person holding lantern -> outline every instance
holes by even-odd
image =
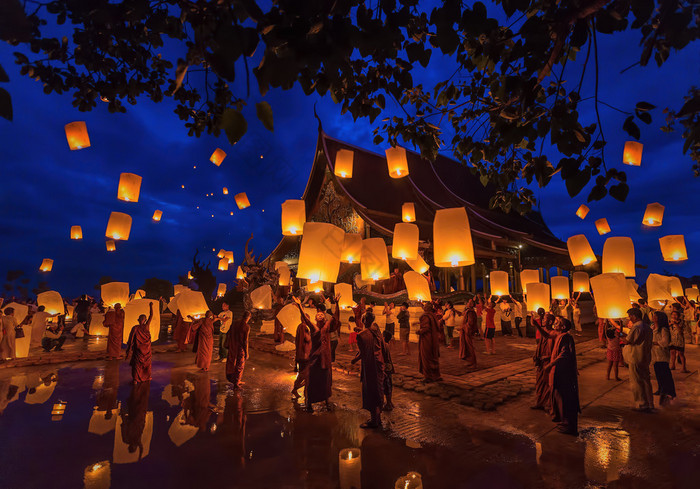
[[[295,336],[295,368],[297,375],[292,390],[292,396],[297,400],[300,396],[297,390],[306,385],[307,365],[311,350],[311,335],[310,330],[305,321],[301,321],[297,328]]]
[[[197,366],[204,372],[208,371],[211,363],[213,352],[213,343],[214,317],[212,311],[206,311],[205,317],[193,322],[192,327],[193,330],[198,332],[198,344],[195,361]]]
[[[251,312],[247,310],[239,321],[235,322],[228,334],[228,355],[226,369],[226,376],[228,381],[232,383],[234,389],[240,388],[242,374],[245,366],[245,361],[249,358],[248,343],[250,328],[248,322],[251,317]]]
[[[8,307],[4,310],[4,314],[0,318],[0,360],[10,360],[15,358],[15,332],[18,324],[14,315],[14,308]]]
[[[148,318],[142,313],[138,318],[138,324],[132,328],[127,344],[125,359],[128,358],[130,353],[132,354],[130,363],[132,367],[132,376],[134,384],[151,380],[151,365],[152,361],[151,336],[149,328],[153,315],[153,302],[149,302],[149,314]]]
[[[628,361],[629,379],[635,404],[634,411],[653,412],[654,407],[649,365],[652,358],[653,330],[643,321],[641,309],[632,308],[627,311],[629,321],[631,325],[627,340],[626,348],[633,348],[637,351],[632,354],[632,358]],[[617,325],[621,330],[621,324]]]
[[[226,347],[227,343],[227,335],[233,320],[233,313],[230,311],[228,302],[222,302],[222,312],[217,316],[221,322],[219,340],[219,361],[226,361],[228,352]]]
[[[121,357],[121,349],[123,338],[124,321],[125,315],[120,303],[116,303],[113,309],[108,309],[104,316],[103,322],[103,326],[109,328],[107,344],[107,360],[113,360]]]
[[[420,319],[420,324],[418,333],[419,339],[418,345],[419,351],[419,372],[424,375],[424,382],[433,382],[442,380],[439,367],[439,347],[441,340],[441,334],[438,316],[435,313],[433,304],[429,302],[424,304],[424,312]]]

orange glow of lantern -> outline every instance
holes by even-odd
[[[659,239],[660,246],[664,261],[680,261],[688,259],[687,252],[683,235],[668,235]]]
[[[626,280],[628,291],[629,298],[630,302],[634,302],[637,301],[642,298],[641,297],[638,292],[638,286],[634,280],[632,279],[626,279]]]
[[[590,278],[590,282],[594,297],[597,317],[607,319],[614,319],[625,318],[630,305],[630,300],[625,275],[622,273],[604,273]]]
[[[157,222],[161,220],[162,216],[162,211],[160,210],[155,210],[153,215],[152,220]]]
[[[233,264],[234,262],[234,258],[233,251],[225,251],[224,253],[224,257],[228,262],[229,264]]]
[[[301,235],[306,218],[306,208],[304,200],[287,200],[281,204],[281,211],[282,233],[285,236],[296,236]]]
[[[77,225],[71,227],[70,233],[72,241],[73,240],[79,240],[83,239],[83,235],[81,226]]]
[[[225,283],[219,283],[217,289],[217,297],[222,297],[224,296],[226,292],[227,286]]]
[[[251,291],[250,296],[251,301],[254,308],[259,309],[271,309],[272,305],[272,291],[270,285],[264,285]]]
[[[653,227],[657,227],[662,225],[664,211],[665,207],[658,202],[656,203],[651,203],[647,205],[642,221],[643,225]]]
[[[581,234],[568,238],[567,242],[567,246],[572,264],[575,266],[587,265],[597,261],[594,253],[585,235]]]
[[[351,284],[345,283],[338,283],[334,285],[334,295],[340,297],[338,302],[341,309],[346,309],[354,306],[355,304],[353,300],[353,289]]]
[[[279,261],[275,263],[275,270],[278,272],[279,276],[278,284],[281,286],[289,286],[291,281],[291,272],[287,263],[283,261]]]
[[[315,282],[311,283],[310,281],[306,281],[308,282],[306,287],[308,291],[315,293],[319,293],[323,291],[324,290],[323,283],[324,282]]]
[[[149,331],[152,342],[158,341],[161,327],[159,301],[148,299],[136,299],[127,303],[124,308],[124,323],[123,336],[122,340],[125,345],[128,342],[129,336],[133,327],[137,325],[139,316],[144,315],[148,318],[150,311],[150,305],[153,304],[153,314],[151,322],[149,326]]]
[[[624,146],[623,155],[623,164],[634,166],[640,166],[642,157],[643,148],[643,144],[635,141],[627,141]]]
[[[576,216],[577,216],[581,219],[585,219],[585,218],[589,212],[589,208],[586,205],[582,204],[583,205],[580,205],[576,212]]]
[[[370,238],[362,240],[361,261],[361,279],[366,280],[371,279],[375,281],[389,278],[390,274],[386,244],[382,238]]]
[[[114,252],[116,249],[116,245],[114,240],[106,240],[105,245],[106,243],[106,248],[108,252]]]
[[[227,155],[222,149],[218,148],[211,154],[210,161],[217,166],[220,166],[223,161],[226,157]]]
[[[64,128],[68,144],[71,150],[77,150],[90,147],[90,141],[85,121],[77,121],[66,124]]]
[[[340,264],[340,260],[345,234],[342,229],[331,224],[318,222],[305,222],[303,230],[303,235],[300,247],[297,275],[298,278],[303,278],[313,281],[336,282]]]
[[[110,215],[105,234],[106,237],[116,240],[128,240],[130,233],[132,222],[132,218],[127,214],[119,212],[112,212]]]
[[[527,284],[527,296],[526,298],[527,310],[535,312],[540,308],[543,308],[548,311],[551,303],[550,292],[550,288],[549,284],[537,282],[532,282]]]
[[[346,263],[358,263],[361,257],[362,237],[359,233],[346,233],[344,237],[343,245],[341,253],[341,262]]]
[[[634,245],[632,239],[628,237],[612,237],[607,239],[603,247],[602,264],[602,273],[622,273],[628,277],[633,277],[636,275],[635,268],[635,254]]]
[[[552,299],[567,299],[570,297],[569,282],[568,277],[564,276],[554,276],[550,278],[551,294]]]
[[[473,245],[468,216],[464,207],[441,209],[436,211],[433,226],[433,240],[434,262],[436,267],[454,267],[471,265],[475,263]]]
[[[676,276],[669,276],[668,279],[670,290],[673,297],[682,297],[684,294],[684,290],[681,283],[679,278]]]
[[[218,269],[221,271],[227,271],[229,266],[229,261],[225,258],[221,259],[220,258],[218,265]]]
[[[176,301],[177,309],[179,309],[181,314],[184,318],[191,316],[196,319],[204,316],[209,309],[205,299],[201,292],[188,289],[183,289],[176,297]]]
[[[226,251],[224,249],[220,249],[216,256],[221,259],[222,258],[224,258]]]
[[[389,174],[393,178],[401,178],[407,176],[409,173],[406,152],[404,148],[397,146],[385,150]]]
[[[194,278],[190,270],[189,272],[188,270],[187,277],[189,280],[193,280]]]
[[[523,293],[527,294],[528,290],[527,288],[527,284],[532,283],[536,283],[540,282],[540,275],[539,270],[531,269],[525,269],[520,272],[520,278],[521,286]]]
[[[590,290],[589,277],[588,273],[584,272],[574,272],[572,277],[573,279],[573,291],[581,293],[588,293]]]
[[[401,222],[403,223],[396,223],[394,228],[392,250],[392,257],[396,259],[409,260],[415,260],[418,256],[419,234],[419,228],[416,224]]]
[[[224,195],[228,195],[229,193],[228,189],[227,187],[223,187],[223,193]]]
[[[239,209],[244,209],[251,206],[247,196],[245,192],[241,192],[243,193],[236,194],[234,198],[237,205]]]
[[[241,280],[246,278],[246,276],[241,267],[239,265],[238,267],[236,277],[237,280]]]
[[[415,271],[421,274],[426,273],[429,269],[429,265],[425,261],[422,256],[418,255],[416,260],[406,260],[406,263]]]
[[[334,169],[334,174],[339,177],[344,178],[351,178],[353,174],[353,168],[354,152],[350,150],[345,149],[341,149],[336,153]]]
[[[690,300],[697,302],[700,301],[700,291],[696,288],[691,288],[686,288],[684,292],[687,299]]]
[[[490,294],[497,296],[504,296],[509,294],[509,280],[508,273],[504,271],[491,271],[489,275],[490,287]]]
[[[123,308],[129,301],[129,283],[123,282],[110,282],[100,286],[102,302],[109,307],[114,307],[118,302]]]
[[[611,230],[611,229],[606,218],[602,218],[595,221],[595,225],[599,235],[604,235],[612,231]]]
[[[402,222],[415,222],[416,218],[415,211],[415,204],[411,202],[407,202],[402,205]]]
[[[403,276],[406,286],[407,293],[409,300],[426,301],[431,301],[431,294],[429,284],[425,277],[417,272],[413,271],[406,271]]]
[[[131,173],[121,173],[118,188],[118,199],[127,202],[138,202],[142,180],[141,176]]]
[[[50,314],[64,314],[65,310],[63,300],[59,292],[55,291],[48,291],[37,294],[37,306],[44,306],[46,312]]]
[[[51,271],[53,266],[54,261],[55,260],[46,258],[44,259],[43,259],[39,269],[42,272],[49,272]]]

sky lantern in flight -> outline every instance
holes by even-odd
[[[691,300],[696,302],[700,301],[700,291],[696,288],[690,287],[692,288],[686,288],[684,291],[685,295],[688,300]]]
[[[71,227],[70,234],[72,240],[79,240],[83,239],[83,235],[81,226],[77,225]]]
[[[581,204],[577,210],[576,212],[576,216],[577,216],[581,219],[585,219],[585,218],[589,212],[590,209],[584,204]]]
[[[105,245],[106,243],[106,248],[108,252],[114,252],[116,249],[116,245],[114,240],[106,240]]]
[[[611,232],[611,229],[606,218],[602,218],[595,221],[595,225],[599,235],[604,235]]]
[[[303,235],[300,247],[297,274],[297,278],[304,278],[314,282],[320,281],[336,283],[340,265],[340,259],[345,237],[344,231],[340,228],[328,223],[316,222],[305,222],[303,229]]]
[[[281,204],[282,235],[287,236],[299,236],[303,231],[303,226],[306,221],[306,208],[304,200],[287,200]]]
[[[124,306],[124,325],[122,343],[127,344],[132,328],[138,325],[138,319],[140,315],[144,315],[148,318],[151,310],[149,305],[153,304],[153,314],[149,329],[152,343],[158,341],[161,327],[160,318],[160,309],[159,301],[150,299],[141,298],[130,301]]]
[[[336,153],[334,169],[334,174],[339,177],[344,178],[352,178],[353,172],[353,168],[354,152],[350,150],[345,149],[341,149]]]
[[[222,149],[218,148],[211,154],[210,161],[217,166],[220,166],[223,161],[226,157],[227,155]]]
[[[190,316],[196,319],[202,317],[209,309],[205,299],[201,292],[188,289],[184,289],[177,296],[177,307],[184,319]]]
[[[131,173],[121,173],[118,188],[118,199],[127,202],[138,202],[142,180],[141,176]]]
[[[402,205],[402,222],[415,222],[416,218],[415,213],[415,204],[411,202],[407,202]]]
[[[628,287],[624,273],[603,273],[590,278],[590,282],[595,302],[597,315],[599,318],[610,319],[617,319],[627,317],[627,311],[630,307],[630,301]]]
[[[585,235],[580,234],[568,238],[567,242],[567,246],[572,264],[575,266],[587,265],[597,261],[596,257]]]
[[[218,270],[223,271],[227,271],[229,266],[229,261],[225,258],[221,259],[220,258],[218,265]]]
[[[59,292],[55,291],[45,291],[37,295],[37,306],[44,306],[47,313],[52,314],[64,314],[65,310],[63,300]]]
[[[628,293],[630,302],[635,302],[642,298],[641,297],[638,292],[638,286],[634,280],[635,279],[626,279],[626,281],[628,289]]]
[[[119,212],[111,212],[105,235],[107,237],[116,240],[128,240],[132,222],[132,218],[127,214]]]
[[[589,276],[587,272],[574,272],[572,277],[573,279],[573,292],[586,293],[590,292]]]
[[[226,251],[224,249],[220,249],[216,256],[221,259],[222,258],[224,258]]]
[[[490,289],[490,294],[497,296],[505,296],[509,294],[509,286],[508,273],[504,271],[500,271],[496,270],[489,273]]]
[[[653,227],[657,227],[662,225],[663,218],[665,207],[657,202],[648,204],[645,211],[642,222],[643,225]]]
[[[225,283],[219,283],[217,289],[217,297],[219,297],[219,298],[224,296],[226,292],[227,286]]]
[[[234,258],[233,251],[225,251],[224,253],[224,257],[228,262],[229,264],[233,264],[234,262]]]
[[[436,267],[454,267],[471,265],[475,263],[473,245],[468,216],[464,207],[442,209],[436,210],[433,226],[433,240],[434,262]]]
[[[228,195],[229,193],[228,189],[227,187],[223,187],[223,193],[224,195]]]
[[[540,280],[540,275],[539,270],[533,269],[525,269],[520,272],[520,276],[521,286],[523,293],[527,294],[528,290],[527,288],[527,284],[532,283],[538,283]]]
[[[239,265],[237,271],[236,275],[236,279],[239,280],[245,279],[246,276],[244,272],[240,266]]]
[[[188,271],[187,276],[188,280],[193,280],[194,278],[194,277],[191,271]]]
[[[289,286],[291,279],[291,272],[287,263],[283,261],[277,261],[274,266],[279,275],[278,284],[280,286]]]
[[[429,265],[425,261],[421,255],[418,255],[416,259],[414,260],[407,259],[406,262],[413,270],[421,274],[426,273],[429,269]]]
[[[639,142],[633,141],[627,141],[624,146],[623,155],[623,164],[634,166],[640,166],[642,157],[643,148],[643,144]]]
[[[527,296],[526,298],[527,310],[535,312],[540,308],[543,308],[548,311],[551,304],[550,291],[550,285],[545,283],[537,282],[527,284]]]
[[[341,262],[346,263],[358,263],[361,257],[362,237],[359,233],[346,233],[344,236],[343,245],[341,253]]]
[[[39,269],[42,272],[49,272],[51,271],[53,266],[54,261],[55,260],[46,258],[44,259],[43,259]]]
[[[554,276],[550,278],[551,294],[552,299],[567,299],[570,297],[569,282],[569,278],[565,276]]]
[[[118,302],[123,308],[129,301],[129,283],[125,282],[111,282],[101,285],[101,297],[105,305],[109,307],[114,307]]]
[[[375,281],[389,278],[390,274],[386,244],[382,238],[370,238],[362,240],[361,261],[361,279],[366,280],[371,279]]]
[[[240,210],[244,209],[251,206],[247,196],[245,192],[241,192],[243,193],[236,194],[234,198],[237,205]]]
[[[404,273],[403,278],[405,282],[407,293],[409,300],[426,301],[431,301],[431,294],[429,284],[425,277],[417,272],[413,271],[408,271]]]
[[[323,291],[324,289],[323,282],[319,281],[320,282],[314,282],[306,281],[308,282],[306,287],[308,292],[309,291],[315,293],[319,293]]]
[[[687,252],[683,235],[667,235],[659,239],[660,246],[664,261],[680,261],[688,259]]]
[[[334,285],[334,295],[339,297],[338,303],[341,309],[345,309],[353,307],[355,304],[353,300],[353,292],[352,285],[347,283],[338,283]]]
[[[254,308],[259,309],[271,309],[272,305],[272,291],[270,285],[264,285],[251,291],[250,296],[251,301]]]
[[[602,263],[602,273],[622,273],[628,277],[635,277],[635,256],[634,245],[632,239],[628,237],[611,237],[606,240],[603,248]]]
[[[407,259],[415,260],[418,256],[419,234],[419,229],[417,225],[410,223],[401,222],[395,224],[393,235],[392,253],[392,257],[396,259],[409,260]]]
[[[161,220],[162,216],[162,211],[160,210],[155,210],[153,215],[152,220],[157,222]]]
[[[398,146],[392,147],[385,150],[389,174],[393,178],[401,178],[407,176],[409,173],[406,152],[405,148]]]
[[[77,150],[90,147],[90,141],[85,121],[75,121],[65,125],[65,133],[70,150]]]

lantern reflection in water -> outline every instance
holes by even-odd
[[[111,468],[109,460],[106,460],[87,466],[84,471],[84,489],[109,489],[111,484]]]
[[[394,489],[423,489],[422,478],[420,474],[416,472],[411,472],[397,479],[395,483]]]
[[[591,481],[601,484],[607,484],[618,480],[621,472],[626,466],[629,460],[630,450],[630,436],[628,432],[619,429],[595,428],[586,435],[584,465],[586,477]]]

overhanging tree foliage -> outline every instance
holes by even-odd
[[[599,98],[598,37],[634,30],[640,39],[638,70],[653,59],[657,66],[698,39],[699,6],[692,0],[494,0],[488,5],[446,0],[428,11],[416,0],[280,0],[259,5],[251,0],[127,0],[117,3],[104,0],[57,0],[49,2],[8,0],[2,37],[21,49],[14,54],[23,74],[43,82],[45,92],[71,92],[78,110],[89,111],[102,100],[115,112],[125,112],[124,101],[134,105],[142,95],[158,102],[170,96],[178,103],[175,111],[193,135],[224,132],[233,145],[245,135],[248,123],[242,112],[253,83],[263,96],[271,89],[299,86],[308,94],[329,95],[347,113],[373,121],[386,111],[387,99],[399,105],[402,115],[385,118],[376,130],[375,142],[412,143],[427,159],[446,149],[480,176],[483,183],[497,183],[499,190],[490,203],[505,210],[527,211],[534,201],[533,193],[522,181],[546,186],[558,170],[570,195],[577,195],[593,180],[587,200],[598,200],[608,195],[623,201],[629,191],[625,173],[607,164]],[[662,130],[671,131],[680,124],[685,153],[690,153],[696,175],[700,172],[700,90],[692,88],[675,108],[665,109],[666,117]],[[413,66],[430,67],[436,50],[453,65],[452,75],[431,89],[413,81]],[[639,140],[639,123],[652,124],[653,99],[622,110],[630,113],[621,129]],[[273,130],[272,108],[264,101],[256,104],[256,115],[267,129]],[[596,117],[591,121],[580,119],[579,111],[584,103],[594,104]],[[565,73],[577,64],[581,82],[564,84]],[[582,93],[584,74],[596,77],[592,93]],[[232,88],[237,77],[244,77],[239,90]],[[564,155],[553,163],[547,153]],[[66,28],[67,34],[59,39],[55,31]],[[58,28],[48,26],[47,19],[60,24]]]

